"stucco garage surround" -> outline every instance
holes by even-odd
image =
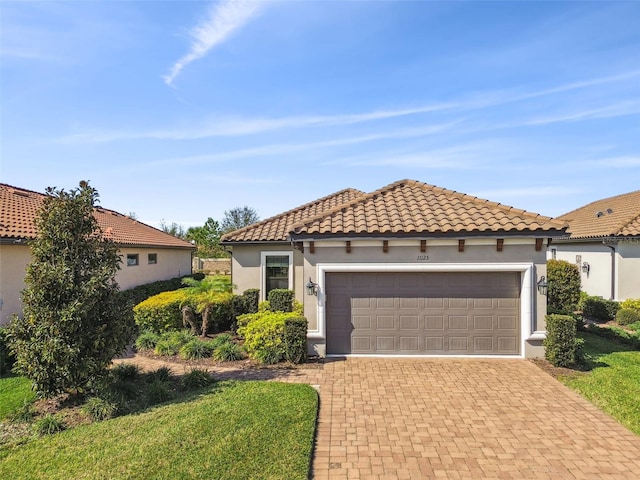
[[[525,353],[525,341],[540,335],[534,327],[534,267],[533,263],[383,264],[376,263],[358,264],[338,264],[320,263],[316,265],[318,289],[317,308],[317,330],[308,332],[310,342],[326,345],[326,355],[393,355],[523,357]]]

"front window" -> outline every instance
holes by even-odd
[[[127,254],[127,266],[137,266],[139,263],[139,255],[137,254]]]
[[[293,284],[292,279],[292,253],[288,252],[271,252],[267,253],[263,252],[262,257],[263,281],[262,289],[265,300],[269,292],[274,289],[292,289]]]

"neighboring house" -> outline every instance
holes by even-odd
[[[99,207],[95,208],[95,215],[104,235],[117,243],[122,260],[121,268],[118,272],[116,278],[121,290],[158,280],[163,280],[190,274],[192,253],[195,249],[191,244],[114,211]],[[0,325],[8,322],[13,314],[20,314],[22,310],[20,295],[25,286],[24,281],[26,268],[31,259],[29,242],[37,236],[34,221],[45,195],[0,183]]]
[[[582,289],[589,294],[619,301],[631,298],[640,298],[640,190],[633,192],[599,200],[560,216],[556,220],[568,223],[567,236],[554,239],[548,250],[548,258],[563,260],[577,264],[581,273]]]
[[[304,313],[309,321],[308,336],[310,351],[321,355],[344,354],[535,357],[543,355],[542,341],[545,336],[546,297],[538,292],[537,283],[546,273],[546,246],[550,239],[564,234],[565,225],[553,219],[419,182],[404,179],[368,194],[350,188],[225,235],[221,242],[232,249],[232,277],[238,293],[250,288],[260,288],[262,300],[273,287],[294,289],[296,299],[304,304]]]

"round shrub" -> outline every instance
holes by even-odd
[[[579,268],[574,264],[560,260],[549,260],[547,263],[547,274],[548,290],[547,299],[548,307],[556,312],[570,313],[576,310],[580,299],[581,282]]]
[[[637,310],[629,308],[622,308],[617,311],[615,319],[617,323],[624,326],[633,324],[640,321],[640,310]]]
[[[220,361],[234,361],[243,359],[244,357],[243,351],[239,345],[231,341],[224,343],[220,344],[214,351],[212,356],[215,360]]]
[[[88,399],[83,407],[83,411],[89,415],[93,421],[102,421],[114,417],[118,409],[117,405],[102,398],[96,397],[92,397]]]
[[[135,344],[138,350],[149,350],[154,349],[156,345],[160,338],[158,334],[152,331],[148,330],[141,333],[136,340]]]
[[[179,353],[180,357],[186,360],[197,360],[210,357],[214,349],[211,343],[213,342],[208,342],[198,339],[193,339],[181,347]]]
[[[194,369],[184,375],[182,382],[183,388],[190,390],[195,389],[202,388],[211,384],[214,383],[214,379],[211,376],[206,370],[198,369]]]
[[[116,366],[112,369],[112,373],[115,379],[122,381],[131,380],[135,380],[139,376],[140,372],[140,368],[138,365],[126,363],[121,363]]]
[[[58,432],[62,431],[66,429],[66,425],[60,417],[50,414],[43,417],[36,422],[34,426],[36,433],[41,436],[54,434]]]

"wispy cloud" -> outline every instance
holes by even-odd
[[[171,68],[168,74],[163,77],[166,84],[171,86],[176,78],[184,68],[192,62],[205,56],[211,49],[227,40],[232,34],[247,23],[258,11],[263,3],[257,1],[235,0],[223,0],[211,6],[206,16],[201,22],[191,29],[189,33],[193,40],[189,52],[178,60]]]
[[[135,139],[178,140],[191,140],[208,138],[253,135],[278,130],[318,127],[331,127],[366,123],[439,112],[461,113],[488,109],[502,105],[553,95],[560,93],[634,79],[640,77],[640,69],[615,75],[602,77],[559,85],[551,88],[526,92],[515,92],[511,90],[492,92],[483,92],[450,102],[436,103],[393,109],[379,109],[365,112],[329,115],[316,115],[254,118],[221,116],[206,119],[198,124],[186,127],[139,131],[132,129],[125,131],[103,131],[85,132],[68,135],[59,139],[59,143],[99,143]],[[488,129],[510,128],[516,126],[529,126],[594,118],[607,118],[638,113],[639,107],[637,102],[627,102],[544,118],[538,118],[505,124],[491,125]]]
[[[614,168],[635,168],[640,167],[640,156],[632,156],[620,156],[588,160],[577,161],[573,163],[582,167]]]

